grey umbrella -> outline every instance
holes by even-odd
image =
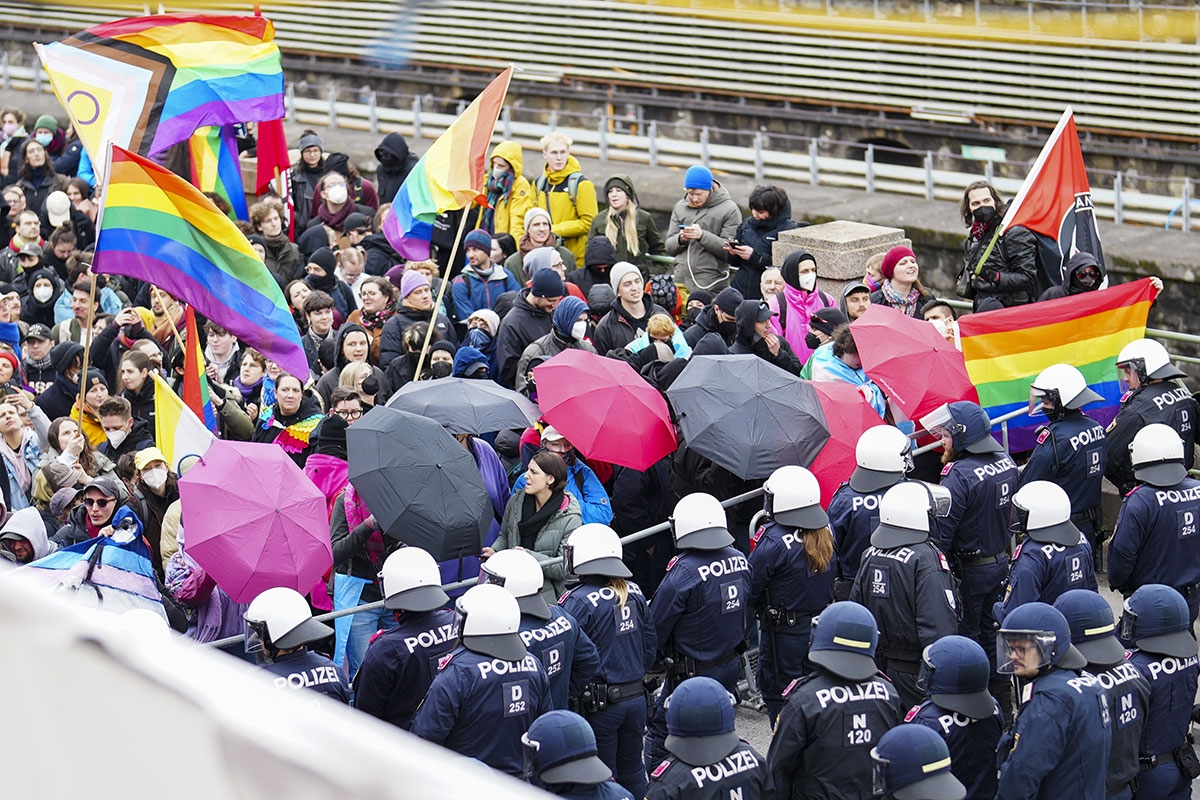
[[[433,419],[385,407],[377,407],[347,429],[349,479],[386,534],[406,544],[426,549],[439,561],[479,554],[494,513],[474,457]]]
[[[521,394],[500,386],[493,381],[448,377],[434,380],[410,382],[397,391],[387,403],[387,407],[428,417],[438,422],[450,432],[478,434],[504,430],[523,429],[532,425],[540,415],[538,407]]]
[[[675,411],[687,446],[743,479],[764,479],[782,465],[810,465],[830,436],[818,395],[809,383],[754,355],[694,356],[666,393]]]

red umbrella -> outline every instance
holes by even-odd
[[[539,405],[545,418],[585,457],[642,470],[646,469],[676,449],[677,443],[667,404],[661,394],[651,386],[626,362],[575,349],[567,349],[534,369]]]
[[[874,304],[850,326],[865,372],[881,389],[892,404],[910,420],[916,420],[945,403],[966,400],[978,401],[978,394],[967,373],[962,353],[944,339],[932,324],[908,316],[890,307]]]
[[[815,381],[810,384],[815,389],[831,435],[809,467],[810,471],[816,476],[821,487],[821,501],[823,506],[827,506],[833,495],[842,483],[848,480],[856,465],[855,452],[858,439],[866,429],[885,423],[867,401],[857,387],[840,381]]]
[[[194,468],[178,481],[186,530],[185,550],[235,602],[249,602],[267,588],[289,587],[303,594],[309,592],[333,563],[325,497],[280,446],[271,444],[216,440]]]

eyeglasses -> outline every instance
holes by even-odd
[[[89,508],[98,507],[102,509],[107,507],[107,506],[115,501],[111,498],[85,498],[83,501],[85,506]]]
[[[335,410],[334,413],[340,417],[347,420],[356,420],[362,417],[363,413],[362,409],[356,410]]]

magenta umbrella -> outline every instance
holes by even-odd
[[[185,550],[235,602],[248,603],[267,588],[286,587],[308,593],[333,563],[325,497],[280,446],[271,444],[217,440],[179,482],[186,536]]]
[[[665,399],[625,362],[577,349],[567,349],[534,368],[539,405],[546,419],[585,457],[644,471],[677,448],[674,428]]]

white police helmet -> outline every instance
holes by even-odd
[[[462,644],[469,650],[507,661],[518,661],[526,657],[527,651],[519,634],[521,611],[516,599],[509,591],[497,585],[485,584],[470,588],[457,600],[456,607],[461,617],[459,628]]]
[[[670,519],[671,528],[677,549],[717,550],[731,545],[735,538],[727,531],[725,512],[716,498],[706,493],[690,493],[679,500]]]
[[[1011,499],[1015,516],[1013,523],[1019,529],[1013,532],[1024,532],[1034,542],[1059,545],[1065,547],[1074,546],[1080,542],[1081,533],[1070,520],[1071,506],[1069,497],[1061,487],[1049,481],[1032,481],[1019,489]]]
[[[898,483],[913,466],[910,450],[911,442],[908,436],[892,425],[878,425],[864,431],[857,441],[855,453],[857,467],[849,478],[850,487],[860,493],[873,493]]]
[[[385,598],[385,607],[389,609],[421,612],[433,610],[447,604],[449,599],[441,587],[440,571],[436,562],[428,552],[418,547],[403,547],[390,554],[383,563],[379,576]]]
[[[1142,338],[1127,344],[1118,354],[1116,365],[1119,369],[1129,365],[1138,375],[1141,383],[1151,380],[1185,377],[1184,373],[1171,364],[1169,355],[1163,345],[1154,340]]]
[[[295,590],[284,587],[275,587],[264,591],[252,600],[243,616],[247,626],[246,652],[289,650],[330,637],[334,632],[332,628],[314,619],[307,601]]]
[[[1187,475],[1184,459],[1184,444],[1178,433],[1170,426],[1160,423],[1153,423],[1143,427],[1134,437],[1129,447],[1134,475],[1137,479],[1153,486],[1164,487],[1174,486],[1183,480]]]
[[[633,574],[622,561],[623,550],[621,540],[612,528],[602,523],[586,523],[571,533],[563,547],[563,558],[567,573],[579,576],[593,575],[622,578],[629,578]]]
[[[542,595],[544,576],[540,564],[528,551],[507,549],[495,553],[482,563],[481,569],[486,578],[486,582],[501,586],[516,598],[521,612],[545,620],[551,619],[551,612]]]
[[[806,530],[818,530],[828,525],[829,521],[825,510],[820,507],[820,486],[815,476],[807,469],[801,466],[788,465],[777,468],[768,478],[763,486],[765,497],[764,510],[776,521],[783,525]]]
[[[917,544],[926,540],[932,529],[933,518],[947,516],[950,506],[950,493],[943,487],[919,481],[903,481],[890,488],[879,501],[880,523],[871,536],[871,544],[876,547],[887,549]]]
[[[1030,395],[1029,414],[1042,413],[1042,399],[1048,400],[1057,411],[1068,409],[1079,409],[1088,404],[1103,399],[1100,395],[1090,389],[1082,373],[1076,368],[1068,364],[1055,364],[1045,369],[1036,377],[1031,386]]]

